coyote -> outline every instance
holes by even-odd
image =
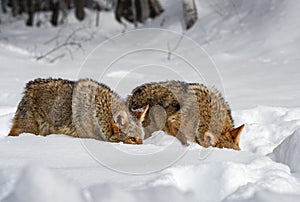
[[[164,82],[157,82],[144,84],[135,88],[127,100],[128,107],[133,110],[146,106],[150,106],[146,114],[143,123],[145,138],[151,136],[151,133],[158,130],[162,130],[170,135],[177,137],[183,144],[187,144],[187,141],[195,142],[205,147],[212,146],[222,148],[231,148],[236,150],[240,150],[239,145],[239,138],[244,125],[234,128],[233,120],[231,114],[230,108],[221,95],[216,89],[210,88],[198,83],[189,83],[178,81],[168,81]]]
[[[134,112],[129,112],[128,108],[118,95],[111,90],[106,86],[89,79],[76,81],[77,82],[60,79],[48,79],[36,79],[27,83],[23,97],[19,104],[13,120],[13,126],[8,136],[17,136],[22,133],[26,132],[45,136],[51,134],[66,134],[74,137],[87,138],[92,138],[105,141],[114,142],[122,142],[130,144],[141,144],[143,139],[144,134],[142,126],[142,122],[148,107],[136,110],[135,116],[130,115]]]

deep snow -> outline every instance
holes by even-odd
[[[89,18],[82,24],[76,24],[72,16],[69,23],[54,29],[45,23],[42,28],[26,28],[20,19],[0,26],[0,58],[1,64],[0,87],[0,200],[5,202],[22,201],[130,201],[277,201],[300,201],[300,169],[299,164],[300,146],[300,111],[299,58],[300,32],[299,13],[300,3],[292,0],[252,1],[231,0],[197,1],[199,19],[192,29],[184,33],[186,37],[181,38],[181,0],[164,0],[165,14],[140,28],[159,28],[162,23],[165,30],[151,29],[130,30],[130,25],[126,33],[121,33],[124,28],[112,20],[113,13],[101,13],[101,24],[99,28],[94,27],[94,13],[88,13]],[[172,79],[200,82],[215,86],[223,93],[232,109],[235,125],[246,124],[240,141],[241,151],[212,148],[205,149],[194,143],[185,148],[174,138],[159,132],[139,146],[76,139],[62,135],[52,135],[45,137],[24,134],[17,138],[7,137],[14,112],[21,97],[25,83],[37,77],[59,77],[73,79],[84,77],[91,77],[109,85],[124,98],[136,86],[145,82]],[[76,31],[72,39],[81,43],[83,48],[62,49],[37,62],[35,58],[64,42],[70,33]],[[172,50],[171,60],[168,60],[168,49]],[[61,54],[66,56],[56,60]]]

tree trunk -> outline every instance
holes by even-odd
[[[59,15],[60,5],[59,1],[51,1],[51,6],[50,6],[52,11],[51,22],[51,23],[53,26],[57,26],[58,25],[58,21]]]
[[[76,18],[80,21],[84,20],[85,16],[84,10],[85,0],[75,0],[75,14]]]
[[[65,2],[66,7],[69,11],[70,8],[71,10],[72,0],[64,0],[64,4]]]
[[[153,18],[159,15],[163,10],[158,0],[117,0],[117,2],[115,12],[115,17],[118,22],[122,22],[122,18],[123,18],[137,26],[137,22],[139,22],[143,23],[149,18]]]
[[[15,18],[18,14],[19,12],[19,7],[18,0],[11,0],[12,8],[12,14]]]
[[[35,0],[26,0],[26,9],[28,14],[28,18],[26,24],[28,26],[33,26],[34,22],[34,3],[33,1]]]
[[[138,21],[142,23],[143,23],[148,19],[150,15],[149,4],[148,0],[140,0],[136,1],[137,18]]]
[[[184,13],[185,27],[186,29],[190,29],[195,23],[197,19],[197,10],[195,2],[195,0],[183,0],[183,9]]]
[[[7,0],[1,0],[1,8],[3,13],[7,13],[7,9],[6,8],[7,4]]]
[[[137,8],[137,1],[140,1],[138,0],[131,0],[131,7],[128,9],[131,9],[132,17],[133,22],[135,27],[137,27],[137,11],[138,13]]]
[[[150,17],[150,18],[154,18],[162,13],[164,10],[159,2],[160,1],[154,0],[149,0]]]

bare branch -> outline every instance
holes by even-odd
[[[181,43],[183,39],[184,35],[184,33],[182,33],[179,39],[173,49],[171,49],[169,42],[167,43],[168,49],[168,60],[172,59],[171,58],[172,52],[176,51]]]
[[[62,40],[59,40],[62,35],[62,33],[61,35],[62,29],[60,29],[57,35],[44,43],[46,45],[54,41],[55,39],[55,47],[51,49],[47,52],[37,57],[36,56],[36,60],[40,60],[46,58],[47,58],[54,53],[64,48],[69,54],[73,60],[73,48],[81,49],[82,51],[82,43],[87,41],[94,37],[93,34],[94,33],[90,33],[91,36],[90,37],[86,37],[79,39],[75,39],[78,38],[76,35],[78,32],[86,29],[85,27],[81,27],[79,28],[74,30],[65,38],[63,42],[58,42]],[[63,53],[58,57],[56,57],[50,60],[50,61],[54,61],[66,55],[67,54]]]
[[[50,55],[60,49],[64,47],[71,46],[78,46],[76,47],[80,48],[82,47],[80,43],[74,42],[66,42],[68,43],[64,43],[57,46],[46,53],[36,58],[36,60],[40,60]]]

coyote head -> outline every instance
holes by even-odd
[[[110,142],[123,142],[129,144],[141,144],[143,143],[144,133],[142,125],[142,122],[148,109],[148,105],[146,107],[135,110],[130,113],[127,110],[117,111],[117,112],[113,114],[113,117],[111,121],[112,125],[113,134],[109,139]],[[132,113],[134,113],[134,116],[133,115]]]
[[[204,134],[204,141],[205,141],[207,146],[212,146],[220,148],[231,148],[235,150],[240,150],[239,143],[239,139],[242,131],[244,127],[244,124],[240,126],[224,133],[219,137],[216,135],[208,131]]]

